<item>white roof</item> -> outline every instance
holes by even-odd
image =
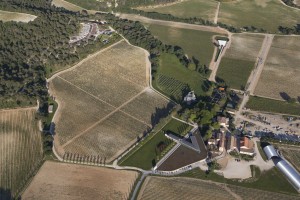
[[[227,42],[226,40],[218,40],[219,45],[221,46],[225,46]]]

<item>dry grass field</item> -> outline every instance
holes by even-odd
[[[249,200],[254,200],[268,199],[277,200],[296,200],[300,197],[283,194],[272,192],[260,190],[249,188],[232,185],[227,185],[228,188],[242,199]]]
[[[38,17],[30,14],[23,13],[13,12],[4,11],[0,10],[0,21],[6,22],[11,21],[22,22],[27,23],[34,20],[34,19]]]
[[[262,45],[264,39],[264,35],[248,34],[234,34],[231,38],[231,43],[229,49],[226,50],[225,55],[222,59],[217,73],[217,76],[222,79],[232,88],[237,89],[241,89],[245,86],[253,68],[258,55]]]
[[[140,8],[143,10],[149,12],[155,12],[167,14],[171,14],[171,15],[183,18],[196,17],[202,18],[208,20],[213,21],[217,7],[217,1],[197,0],[185,0],[183,1],[178,3],[172,4],[168,4],[164,6],[152,7],[150,6],[146,8]]]
[[[167,200],[184,199],[195,200],[199,199],[204,200],[214,199],[231,200],[236,198],[231,194],[220,184],[201,180],[197,179],[185,178],[174,178],[152,177],[147,177],[141,189],[137,199],[140,200],[150,200],[157,199],[155,200],[169,199]]]
[[[70,164],[46,161],[22,196],[22,199],[27,200],[39,200],[41,199],[46,200],[54,199],[58,200],[101,199],[128,199],[129,194],[135,181],[138,176],[138,173],[133,171],[118,170]]]
[[[54,5],[57,7],[62,7],[68,10],[75,11],[75,12],[83,10],[84,9],[78,6],[63,0],[53,0],[52,3]]]
[[[218,21],[238,27],[250,26],[254,26],[258,28],[262,28],[271,32],[277,32],[280,25],[290,27],[294,26],[300,22],[300,18],[299,17],[300,13],[300,9],[291,8],[282,4],[281,0],[237,0],[239,1],[226,2],[222,2],[220,6],[219,18]]]
[[[283,100],[282,96],[279,94],[283,92],[292,97],[296,98],[300,96],[300,83],[299,79],[300,75],[300,65],[299,67],[300,59],[300,36],[276,36],[274,39],[261,75],[255,90],[255,94],[267,97]]]
[[[56,134],[55,139],[55,146],[59,154],[62,156],[66,153],[78,154],[85,156],[99,156],[107,158],[109,160],[114,158],[124,150],[136,141],[137,137],[142,135],[155,125],[163,110],[168,112],[170,108],[169,101],[165,99],[153,91],[148,87],[149,77],[147,72],[145,51],[139,48],[131,46],[124,41],[121,41],[75,67],[55,77],[50,83],[50,93],[55,97],[59,105],[58,111],[54,118]]]
[[[300,6],[300,0],[294,0],[294,3],[299,6]]]
[[[25,109],[7,110],[0,111],[0,190],[0,199],[10,199],[20,192],[20,190],[32,175],[34,171],[38,168],[43,157],[41,134],[38,128],[38,123],[35,119],[36,109],[34,108]]]

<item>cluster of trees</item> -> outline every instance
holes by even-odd
[[[282,0],[282,2],[283,2],[287,5],[292,7],[299,8],[300,10],[300,6],[294,3],[294,0]]]
[[[280,32],[281,33],[287,35],[293,34],[298,35],[300,35],[300,24],[298,24],[292,27],[287,27],[279,26],[278,29]]]
[[[0,2],[0,9],[5,10],[19,12],[28,13],[38,16],[35,20],[28,23],[4,22],[0,21],[0,36],[1,34],[0,47],[1,51],[0,58],[0,107],[4,108],[22,106],[27,106],[35,104],[38,99],[40,103],[40,110],[42,114],[47,113],[48,92],[46,85],[46,78],[47,74],[52,73],[53,68],[58,69],[75,63],[89,54],[94,52],[105,45],[98,41],[90,40],[83,45],[74,47],[69,45],[70,36],[77,34],[80,27],[80,22],[87,20],[89,16],[83,13],[69,11],[62,8],[57,8],[51,5],[51,0],[4,0]],[[117,39],[117,36],[113,36],[111,40]]]

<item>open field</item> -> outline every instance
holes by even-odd
[[[147,177],[141,189],[137,199],[140,200],[166,199],[172,200],[179,199],[201,199],[205,200],[214,199],[235,199],[235,196],[226,190],[221,184],[194,179],[188,178],[174,178],[152,177]]]
[[[279,147],[279,149],[286,160],[287,159],[299,172],[300,170],[300,147],[295,147],[293,146],[289,147],[285,145],[275,145]]]
[[[102,52],[94,56],[80,64],[56,76],[50,83],[50,93],[55,97],[59,107],[54,119],[56,133],[55,140],[55,147],[61,157],[66,153],[77,154],[84,156],[99,156],[110,161],[135,142],[137,137],[149,131],[158,121],[160,117],[165,116],[173,106],[170,102],[153,91],[148,86],[149,78],[145,51],[139,48],[131,46],[124,41],[120,41]]]
[[[250,26],[254,26],[258,28],[262,28],[269,31],[273,32],[277,32],[278,26],[286,26],[290,27],[295,25],[300,22],[300,10],[285,6],[278,0],[268,0],[270,1],[262,0],[242,0],[238,1],[226,2],[221,3],[220,8],[219,17],[218,21],[221,22],[239,27]]]
[[[7,110],[1,110],[0,113],[0,197],[4,199],[10,199],[19,193],[22,188],[40,165],[43,158],[43,154],[41,134],[38,128],[38,121],[35,120],[36,108],[23,108],[25,109]]]
[[[64,0],[53,0],[52,3],[54,5],[57,7],[62,7],[68,10],[74,11],[75,12],[83,10],[83,8],[71,3],[68,3],[72,1],[70,1],[68,2]]]
[[[294,103],[294,104],[283,101],[276,100],[259,97],[253,96],[251,96],[246,106],[246,108],[248,108],[252,110],[269,112],[273,113],[277,113],[286,114],[296,115],[300,116],[300,104]]]
[[[179,28],[154,24],[147,24],[146,26],[148,30],[150,30],[153,35],[166,44],[176,45],[181,47],[191,60],[193,57],[198,60],[200,65],[204,65],[208,66],[213,56],[214,49],[213,38],[214,35],[219,35],[219,33],[204,31],[195,30]]]
[[[183,1],[175,4],[163,6],[155,7],[151,8],[150,5],[148,8],[144,8],[140,9],[143,10],[147,12],[156,12],[166,14],[170,14],[174,16],[184,18],[197,17],[205,19],[211,21],[213,21],[217,7],[217,3],[216,1],[196,0],[189,0],[187,1]]]
[[[0,10],[0,21],[6,22],[11,21],[22,22],[27,23],[34,20],[34,19],[38,17],[30,14],[23,13],[13,12],[4,11]]]
[[[224,56],[221,61],[220,65],[217,72],[217,77],[224,80],[231,88],[238,89],[243,89],[246,85],[248,79],[254,67],[255,63],[263,42],[264,36],[260,35],[250,34],[233,34],[231,38],[231,42],[230,46],[226,51]]]
[[[294,3],[299,6],[300,6],[300,0],[294,0]]]
[[[193,90],[197,96],[205,93],[205,89],[203,87],[203,83],[205,79],[201,74],[195,71],[188,69],[180,63],[178,59],[175,55],[171,54],[165,54],[160,55],[160,66],[157,71],[157,73],[153,82],[153,86],[171,98],[177,101],[182,101],[185,94],[191,90]]]
[[[23,200],[32,199],[30,200],[49,199],[65,200],[71,199],[73,200],[78,199],[127,199],[129,195],[135,180],[138,176],[138,173],[133,171],[117,170],[79,165],[46,161],[22,196]]]
[[[163,142],[164,143],[168,143],[168,138],[164,136],[164,131],[170,131],[179,135],[185,135],[192,127],[177,120],[173,119],[170,122],[164,126],[161,131],[160,131],[154,135],[150,135],[148,140],[146,139],[140,143],[137,147],[132,150],[132,154],[130,151],[128,154],[129,156],[125,158],[125,160],[120,162],[119,164],[123,166],[133,166],[141,168],[146,170],[150,169],[155,165],[158,160],[157,158],[161,159],[160,153],[158,153],[156,149],[159,144]],[[169,145],[172,146],[171,142]]]
[[[297,98],[300,97],[300,83],[299,79],[300,75],[300,36],[275,36],[274,39],[261,75],[256,88],[254,94],[267,97],[283,100],[282,96],[286,96],[285,94],[293,98]]]

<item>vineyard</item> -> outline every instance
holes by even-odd
[[[183,99],[183,93],[188,90],[188,85],[171,77],[169,77],[165,75],[159,74],[157,77],[157,82],[161,90],[169,94],[175,99],[179,101]]]
[[[119,170],[79,165],[46,161],[22,196],[22,199],[121,199],[128,199],[131,190],[138,175],[138,173],[133,171]]]
[[[167,199],[171,200],[180,199],[191,199],[189,200],[198,199],[204,200],[217,199],[223,199],[221,200],[230,199],[236,199],[232,195],[223,188],[221,184],[194,179],[186,178],[173,178],[151,177],[147,177],[143,185],[139,195],[138,199],[148,200],[159,199]]]
[[[113,45],[106,50],[94,56],[73,68],[59,75],[52,80],[49,85],[51,94],[59,104],[58,111],[54,118],[56,137],[55,135],[55,146],[57,151],[64,159],[79,162],[103,163],[106,159],[110,161],[132,145],[137,139],[148,132],[174,105],[148,87],[148,82],[146,62],[146,54],[142,49],[129,45],[124,40]]]
[[[36,109],[21,109],[19,110],[12,110],[0,111],[0,189],[0,197],[4,197],[4,199],[10,199],[10,197],[15,197],[22,189],[28,180],[39,167],[43,158],[41,134],[38,128],[38,123],[35,119]]]
[[[263,199],[282,200],[282,199],[287,200],[295,200],[300,198],[296,196],[287,195],[273,192],[269,192],[267,191],[254,189],[232,185],[227,185],[228,188],[233,192],[239,196],[243,199],[259,200]]]

